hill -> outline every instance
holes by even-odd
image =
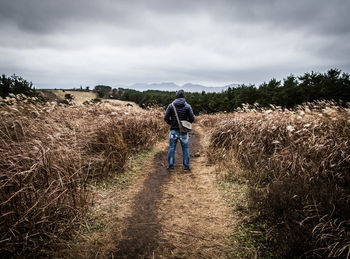
[[[47,90],[42,89],[38,90],[43,97],[49,101],[53,101],[66,100],[65,96],[66,94],[70,94],[73,98],[73,102],[78,105],[82,104],[86,101],[90,101],[96,98],[97,97],[95,93],[91,91],[83,91],[63,90]]]

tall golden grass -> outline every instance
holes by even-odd
[[[206,127],[215,127],[210,134],[210,145],[208,151],[208,157],[213,162],[220,163],[232,176],[248,178],[249,182],[249,203],[251,211],[267,226],[268,238],[274,246],[277,257],[309,256],[332,257],[344,257],[349,258],[350,250],[350,109],[338,106],[331,102],[321,102],[304,104],[292,111],[272,106],[270,110],[244,106],[242,110],[231,114],[203,116],[200,122]],[[246,170],[235,170],[237,163]]]
[[[27,98],[22,95],[12,96],[0,100],[0,211],[0,256],[21,256],[25,255],[36,256],[45,255],[45,249],[52,247],[69,237],[72,229],[79,221],[84,213],[90,200],[89,189],[87,184],[92,181],[105,179],[114,174],[118,174],[124,169],[126,160],[132,153],[151,146],[166,133],[167,128],[159,111],[155,110],[147,111],[132,107],[115,106],[111,103],[105,103],[71,107],[61,106],[56,103],[38,104],[36,98]]]

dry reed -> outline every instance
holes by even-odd
[[[61,106],[56,103],[38,104],[36,98],[27,98],[22,95],[12,96],[0,100],[0,209],[0,256],[44,256],[46,249],[54,247],[63,240],[68,239],[72,229],[81,219],[86,209],[90,199],[87,183],[92,180],[102,180],[114,174],[119,173],[124,169],[125,163],[130,154],[153,145],[157,139],[165,134],[167,128],[159,111],[155,110],[147,111],[132,107],[115,106],[111,103],[94,104],[85,106]]]
[[[251,210],[267,225],[268,238],[274,243],[276,256],[313,256],[344,257],[349,258],[350,252],[350,147],[350,109],[337,106],[333,103],[320,101],[303,105],[292,111],[274,107],[270,109],[261,109],[245,106],[241,111],[230,114],[203,116],[201,120],[202,125],[210,126],[217,125],[211,132],[208,156],[211,161],[222,165],[233,174],[236,161],[247,170],[238,170],[239,177],[244,177],[248,179],[250,188],[249,201]]]

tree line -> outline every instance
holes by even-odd
[[[186,93],[186,100],[192,107],[195,114],[206,113],[231,112],[242,106],[242,104],[253,104],[257,103],[262,107],[267,107],[271,104],[287,108],[292,108],[305,102],[310,102],[318,100],[333,100],[344,106],[350,99],[350,75],[337,69],[330,69],[327,73],[310,72],[298,77],[291,75],[281,81],[273,79],[258,86],[241,84],[239,87],[229,88],[225,91],[218,93]],[[165,107],[174,100],[175,92],[152,90],[141,92],[136,90],[119,88],[114,90],[111,86],[102,85],[98,85],[92,90],[97,94],[99,98],[109,98],[135,102],[143,108],[152,107]],[[3,75],[0,78],[0,96],[4,98],[11,93],[16,94],[22,93],[29,96],[40,96],[31,83],[16,75],[9,76]],[[88,87],[85,89],[75,89],[78,91],[90,91]]]
[[[327,73],[310,72],[298,77],[291,75],[281,81],[273,79],[258,86],[252,85],[241,85],[235,88],[231,88],[219,93],[186,93],[186,100],[192,107],[195,114],[206,113],[231,112],[246,103],[251,104],[257,103],[262,107],[267,107],[271,104],[285,108],[292,108],[305,102],[310,102],[318,100],[333,100],[343,105],[350,101],[350,75],[337,69],[330,69]],[[108,97],[128,101],[132,101],[144,108],[151,106],[165,107],[174,100],[175,92],[151,90],[142,92],[130,89],[110,89],[108,91]]]

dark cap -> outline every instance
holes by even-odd
[[[185,98],[185,94],[184,90],[181,89],[177,91],[176,94],[176,98]]]

